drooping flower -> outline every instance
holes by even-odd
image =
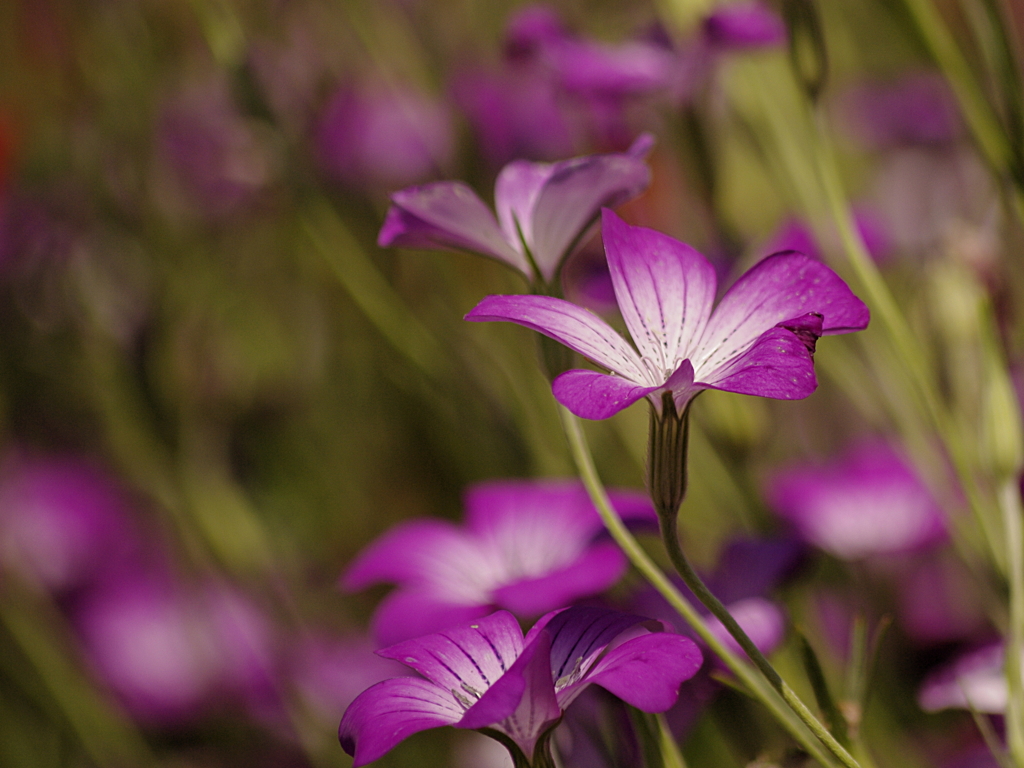
[[[857,560],[868,556],[911,551],[936,542],[945,536],[945,528],[941,511],[927,489],[899,454],[885,444],[871,443],[860,446],[841,459],[829,465],[795,467],[779,473],[770,479],[767,496],[772,507],[793,524],[806,540],[843,560]]]
[[[823,335],[856,331],[868,326],[869,310],[833,271],[814,259],[795,252],[775,254],[758,263],[735,283],[712,311],[717,285],[715,272],[708,260],[692,248],[662,233],[626,224],[611,211],[604,210],[602,224],[606,255],[620,312],[635,343],[636,350],[607,323],[572,303],[552,297],[535,295],[487,296],[465,318],[472,321],[510,321],[538,331],[573,349],[611,372],[572,369],[558,376],[551,385],[556,399],[577,416],[590,419],[605,419],[646,396],[660,413],[667,393],[679,413],[700,390],[711,389],[783,399],[801,399],[817,388],[812,356],[816,340]]]
[[[507,481],[481,484],[470,489],[465,500],[467,521],[465,529],[440,520],[413,520],[397,526],[367,548],[348,569],[341,582],[346,589],[357,590],[382,581],[400,585],[378,608],[372,620],[372,632],[382,644],[390,644],[464,623],[501,607],[527,619],[608,589],[624,574],[627,564],[621,550],[609,540],[600,538],[604,525],[580,482],[572,481]],[[624,520],[655,522],[651,503],[642,492],[613,491],[612,502]]]
[[[545,740],[566,709],[588,685],[597,684],[644,712],[663,712],[676,702],[680,684],[695,673],[701,664],[701,653],[690,639],[666,632],[640,634],[613,645],[616,640],[645,628],[643,618],[602,608],[575,607],[546,614],[525,637],[513,615],[502,610],[463,627],[401,643],[379,652],[382,656],[400,661],[424,677],[387,680],[363,692],[345,712],[338,731],[341,742],[358,767],[377,759],[412,734],[442,725],[496,731],[522,752],[520,759],[530,760],[547,749]]]
[[[436,182],[395,192],[378,239],[378,245],[473,251],[498,260],[521,272],[530,282],[552,283],[561,265],[596,218],[601,208],[620,204],[644,192],[650,181],[650,172],[644,160],[654,140],[646,134],[638,138],[627,152],[580,157],[555,163],[512,162],[501,171],[496,181],[495,198],[496,217],[468,186],[460,182]]]

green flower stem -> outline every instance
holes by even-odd
[[[710,630],[703,618],[651,559],[628,530],[613,508],[597,473],[591,453],[578,419],[560,406],[562,424],[582,481],[609,532],[634,566],[687,622],[715,654],[719,656],[740,681],[761,702],[804,748],[812,756],[825,766],[845,765],[849,768],[861,767],[814,717],[791,689],[780,678],[780,687],[776,688],[723,644]]]
[[[1024,539],[1023,514],[1019,486],[1015,478],[1008,478],[999,488],[999,502],[1002,510],[1006,543],[1010,586],[1010,620],[1009,632],[1005,644],[1005,671],[1009,693],[1007,710],[1005,719],[1009,752],[1016,766],[1024,768],[1024,681],[1022,667],[1022,655],[1024,651]]]
[[[658,727],[658,739],[664,768],[687,768],[687,764],[675,739],[674,738],[662,713],[656,713],[654,717]]]

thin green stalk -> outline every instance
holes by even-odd
[[[664,768],[687,768],[686,762],[677,743],[672,734],[665,719],[663,714],[657,712],[654,717],[658,727],[658,736]]]
[[[1010,618],[1009,635],[1006,641],[1005,670],[1009,693],[1006,717],[1007,741],[1010,754],[1018,768],[1024,768],[1024,679],[1022,675],[1022,655],[1024,651],[1024,539],[1020,490],[1015,478],[1010,478],[1003,482],[999,490],[999,501],[1002,510],[1006,542],[1010,591]]]
[[[633,565],[687,622],[715,654],[719,656],[751,694],[758,699],[804,748],[813,757],[825,766],[845,765],[849,768],[861,768],[841,747],[846,759],[830,754],[816,737],[816,733],[792,707],[799,699],[783,684],[784,689],[790,694],[788,699],[774,688],[754,669],[744,662],[718,639],[692,604],[678,590],[647,554],[626,527],[612,506],[605,489],[598,476],[590,450],[577,418],[560,405],[562,424],[581,478],[609,533],[627,556]],[[807,718],[817,722],[804,706]]]

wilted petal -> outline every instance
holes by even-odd
[[[602,207],[614,207],[641,194],[650,183],[650,170],[642,156],[627,153],[590,156],[559,162],[538,195],[532,222],[532,240],[534,257],[545,280],[550,281],[571,248],[581,240],[585,231],[597,217]],[[647,144],[641,143],[637,152]]]
[[[457,726],[466,728],[494,727],[510,736],[526,754],[532,756],[537,739],[549,724],[562,714],[555,696],[549,660],[550,637],[543,635],[525,647],[508,672],[492,685],[466,713]]]
[[[774,328],[764,333],[747,350],[718,368],[708,372],[707,377],[697,382],[701,386],[724,391],[782,399],[800,399],[808,396],[815,390],[817,383],[811,354],[806,345],[795,333],[783,328]]]
[[[391,645],[412,638],[462,625],[491,612],[493,608],[488,599],[459,602],[439,594],[429,586],[400,588],[385,597],[374,612],[370,625],[370,633],[380,645]]]
[[[452,690],[474,701],[512,667],[523,648],[523,637],[518,623],[509,612],[499,611],[465,626],[403,642],[377,652],[382,656],[396,660],[412,668],[445,690]]]
[[[693,361],[698,381],[704,381],[707,374],[742,353],[770,329],[789,320],[813,313],[822,315],[822,334],[843,333],[866,328],[869,318],[868,309],[852,292],[843,280],[826,266],[811,258],[798,253],[782,253],[765,258],[741,277],[727,292],[712,314]]]
[[[614,648],[598,661],[580,682],[560,692],[559,701],[566,707],[566,700],[574,698],[585,685],[598,684],[632,706],[647,712],[664,712],[676,703],[681,683],[696,674],[702,663],[701,652],[693,641],[683,636],[669,633],[653,633],[634,638]]]
[[[538,295],[522,295],[502,296],[487,296],[465,316],[466,320],[479,322],[496,321],[513,322],[544,334],[569,347],[602,366],[636,382],[645,382],[646,378],[638,355],[620,335],[605,322],[588,311],[562,299]]]
[[[521,616],[536,616],[579,599],[602,592],[615,584],[626,570],[626,558],[614,542],[606,542],[593,546],[566,567],[536,578],[521,579],[493,591],[494,603]]]
[[[462,718],[463,710],[451,693],[426,680],[409,677],[386,680],[364,691],[346,710],[339,727],[339,739],[344,750],[355,758],[352,766],[361,766],[378,759],[410,735],[427,729],[456,723]]]
[[[469,250],[503,261],[529,277],[530,271],[528,262],[505,237],[494,216],[473,190],[463,183],[445,181],[413,187],[394,193],[391,198],[393,203],[378,238],[378,244],[384,247],[393,245],[423,248]]]
[[[666,378],[675,370],[704,329],[710,315],[717,287],[717,278],[711,264],[693,248],[662,233],[647,228],[630,226],[606,208],[602,214],[602,233],[610,272],[620,312],[642,357],[658,366]]]
[[[660,388],[656,386],[641,386],[619,376],[600,373],[591,370],[577,369],[562,373],[552,382],[552,392],[557,401],[578,417],[595,420],[605,419],[617,413],[635,402]]]

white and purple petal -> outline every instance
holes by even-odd
[[[636,383],[643,385],[656,385],[662,383],[651,380],[635,350],[607,323],[583,308],[561,299],[538,295],[487,296],[465,316],[466,320],[478,322],[499,321],[512,322],[544,334],[576,351],[598,364]]]
[[[424,730],[457,723],[463,717],[463,709],[451,693],[428,681],[418,678],[406,677],[383,681],[366,690],[356,698],[344,713],[339,728],[339,739],[344,750],[354,757],[353,766],[358,767],[378,759],[407,737]]]
[[[394,245],[421,248],[465,250],[472,251],[497,259],[513,267],[529,278],[532,272],[525,257],[505,235],[492,213],[471,188],[460,182],[436,182],[392,193],[392,204],[378,238],[378,244],[385,247]]]
[[[522,239],[530,249],[534,251],[533,232],[533,216],[538,197],[543,186],[555,171],[555,165],[548,163],[536,163],[518,159],[506,165],[498,175],[495,186],[495,206],[499,223],[507,239],[513,243],[519,243]]]
[[[825,265],[809,257],[796,253],[782,253],[767,257],[743,275],[727,292],[713,312],[695,353],[691,357],[698,381],[703,381],[708,374],[744,352],[768,331],[781,323],[813,313],[822,315],[822,335],[851,332],[865,328],[869,320],[869,310],[852,292],[843,280]]]
[[[401,583],[419,581],[427,578],[436,565],[445,560],[450,553],[462,551],[468,545],[466,533],[454,525],[445,521],[424,519],[402,523],[390,530],[363,550],[356,559],[346,570],[340,583],[345,590],[356,591],[377,583],[388,582]]]
[[[647,228],[630,226],[608,209],[602,211],[602,233],[610,272],[619,309],[641,357],[655,367],[655,374],[663,382],[679,365],[701,335],[710,317],[717,287],[716,273],[710,263],[695,249],[667,235]]]
[[[764,333],[742,353],[707,371],[705,377],[696,382],[697,386],[743,394],[788,400],[806,398],[815,390],[817,385],[812,356],[805,341],[793,332],[784,328],[772,328]]]
[[[660,390],[660,386],[642,386],[620,376],[583,369],[574,369],[561,374],[552,382],[552,392],[557,401],[578,417],[593,420],[599,420],[608,418],[644,397]]]
[[[370,633],[380,645],[387,646],[430,633],[441,631],[467,623],[491,612],[494,608],[486,596],[468,602],[439,594],[435,586],[431,584],[419,584],[400,587],[385,597],[374,612],[370,622]]]

